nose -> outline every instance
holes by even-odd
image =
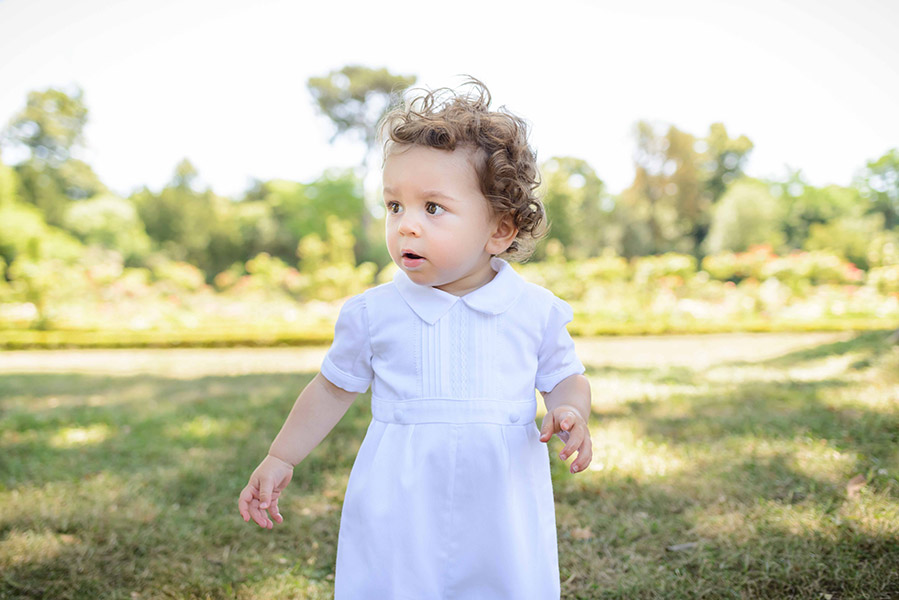
[[[398,233],[405,236],[413,236],[418,237],[421,233],[421,229],[420,224],[417,219],[410,217],[407,212],[406,214],[402,215],[398,226]]]

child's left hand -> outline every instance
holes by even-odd
[[[568,405],[559,405],[545,415],[540,432],[540,441],[548,442],[554,433],[558,433],[560,438],[566,445],[560,453],[560,459],[565,460],[576,450],[578,454],[577,459],[571,463],[570,471],[573,474],[585,470],[592,460],[592,443],[587,423],[578,410]]]

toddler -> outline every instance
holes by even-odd
[[[505,110],[489,111],[490,94],[480,81],[470,81],[474,94],[443,89],[427,92],[389,113],[378,128],[384,144],[383,185],[388,253],[399,268],[393,280],[349,299],[340,310],[333,342],[319,372],[300,395],[265,457],[239,496],[239,514],[267,529],[283,521],[277,503],[294,470],[344,415],[357,394],[371,388],[372,418],[351,471],[341,515],[335,574],[335,600],[397,599],[420,600],[558,600],[560,593],[555,515],[546,442],[557,432],[566,444],[559,457],[564,460],[578,452],[570,473],[583,472],[593,456],[589,432],[590,390],[565,325],[573,319],[570,307],[547,290],[523,280],[505,261],[525,258],[544,229],[544,209],[535,192],[538,177],[535,155],[528,145],[526,123]],[[548,413],[537,430],[535,388],[542,393]]]

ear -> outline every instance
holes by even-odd
[[[497,255],[501,254],[507,250],[518,234],[518,228],[514,226],[511,216],[506,215],[495,222],[493,232],[486,245],[486,251],[492,255]]]

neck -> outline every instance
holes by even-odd
[[[489,260],[483,268],[479,270],[451,283],[435,286],[434,287],[443,291],[460,297],[472,292],[493,280],[497,273],[493,268]]]

